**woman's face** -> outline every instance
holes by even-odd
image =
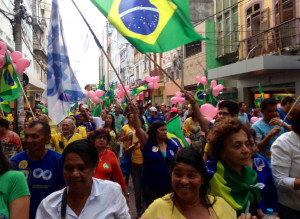
[[[249,163],[251,154],[250,153],[249,144],[249,140],[247,134],[242,130],[238,131],[240,132],[234,133],[232,134],[227,137],[224,143],[224,150],[221,156],[227,164],[236,170],[240,169],[243,166],[247,166]]]
[[[130,114],[129,118],[128,116],[128,123],[132,123],[133,119],[133,114]]]
[[[113,118],[112,120],[112,115],[107,115],[105,121],[106,124],[108,125],[112,124]]]
[[[91,167],[86,164],[78,154],[74,153],[70,153],[66,155],[63,167],[63,173],[67,186],[69,186],[70,191],[78,192],[88,188],[92,185],[92,176],[94,173],[96,169],[96,167]]]
[[[162,139],[166,139],[167,137],[167,130],[166,126],[161,126],[161,127],[157,129],[157,134],[156,132],[157,138]]]
[[[108,137],[106,135],[102,134],[98,136],[97,136],[94,141],[94,144],[97,150],[100,151],[102,150],[107,146],[108,142]]]
[[[178,109],[178,115],[181,115],[183,113],[182,109]]]
[[[189,165],[182,162],[176,164],[172,172],[172,184],[175,191],[178,196],[181,200],[188,201],[199,201],[200,197],[200,189],[203,182],[201,174],[195,168],[190,165]]]
[[[79,120],[81,123],[85,122],[85,118],[81,115],[79,115]]]

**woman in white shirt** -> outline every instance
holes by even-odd
[[[36,219],[54,219],[60,218],[73,219],[99,218],[114,219],[130,219],[129,210],[119,185],[113,182],[97,179],[92,177],[97,167],[99,159],[97,150],[89,140],[84,139],[72,142],[65,149],[62,156],[63,162],[63,173],[67,186],[67,188],[61,190],[53,193],[48,196],[42,201],[37,210]]]
[[[273,144],[271,149],[272,153],[271,158],[271,162],[273,175],[278,192],[279,212],[279,217],[282,219],[300,219],[300,152],[300,105],[295,107],[291,114],[290,121],[291,121],[292,131],[282,134]]]

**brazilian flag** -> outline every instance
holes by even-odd
[[[264,93],[261,85],[259,82],[259,90],[260,96],[256,98],[254,102],[257,107],[260,108],[260,103],[261,105],[262,100],[264,100]]]
[[[180,46],[196,41],[204,40],[207,38],[200,36],[194,29],[190,17],[189,0],[91,0],[94,4],[107,18],[112,25],[133,45],[142,53],[152,52],[159,53],[171,50]]]
[[[48,113],[48,108],[39,104],[38,103],[38,107],[41,108],[42,112],[47,113]]]
[[[179,116],[177,116],[171,119],[172,120],[167,121],[166,128],[167,126],[167,134],[168,138],[176,142],[181,148],[184,147],[190,147],[188,143],[185,138],[185,137],[181,128]]]
[[[16,72],[14,68],[9,55],[7,51],[6,50],[5,55],[6,62],[5,65],[3,67],[0,85],[0,97],[5,100],[10,101],[12,101],[16,99],[20,96],[20,85],[17,77],[18,77]]]
[[[199,84],[199,85],[196,92],[194,96],[197,103],[197,105],[201,105],[205,103],[206,102],[205,100],[204,85],[200,83]]]
[[[114,87],[113,82],[110,86],[108,91],[106,92],[105,97],[106,103],[105,101],[104,108],[106,108],[113,102],[114,92]]]
[[[146,85],[143,85],[137,88],[133,88],[131,92],[130,97],[131,97],[142,92],[143,91],[148,89],[148,84],[144,84]]]
[[[105,77],[103,74],[102,80],[99,80],[99,84],[98,89],[101,90],[106,90],[104,89],[105,87]]]
[[[7,113],[10,113],[11,111],[11,109],[8,101],[4,100],[0,97],[0,107],[1,105],[0,109],[2,112],[2,110]]]

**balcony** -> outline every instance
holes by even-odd
[[[296,49],[300,39],[299,34],[300,33],[299,22],[300,18],[296,18],[269,29],[256,34],[241,42],[243,48],[247,49],[246,50],[243,55],[249,54],[249,58],[251,58],[263,55],[271,55],[277,52],[283,48],[292,48]],[[254,52],[249,53],[252,48]]]

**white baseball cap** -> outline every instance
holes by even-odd
[[[152,107],[154,106],[150,107],[150,109],[148,110],[152,111],[157,112],[157,111],[156,107]]]

